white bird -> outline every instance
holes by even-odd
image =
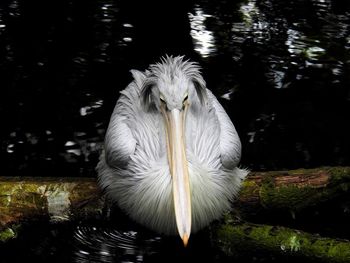
[[[152,65],[144,72],[131,70],[134,79],[121,93],[110,120],[105,139],[105,148],[97,167],[99,184],[109,199],[114,202],[134,220],[160,233],[171,234],[179,234],[186,246],[191,233],[197,231],[216,219],[220,218],[224,212],[231,209],[232,202],[238,192],[242,181],[248,172],[237,167],[241,154],[241,143],[235,128],[226,112],[211,91],[206,88],[206,84],[200,73],[200,67],[195,62],[185,61],[183,57],[166,56],[161,62]]]

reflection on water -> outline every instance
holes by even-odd
[[[215,52],[215,46],[214,42],[213,33],[207,30],[205,24],[206,19],[211,17],[211,15],[205,14],[204,14],[202,9],[199,7],[195,7],[194,10],[194,14],[189,12],[189,16],[191,28],[191,35],[193,39],[194,43],[194,50],[200,53],[203,58],[207,57]]]
[[[139,262],[152,263],[175,262],[187,263],[198,262],[223,262],[217,253],[210,245],[208,234],[204,232],[192,235],[187,248],[184,248],[180,237],[175,237],[161,236],[140,227],[136,227],[131,223],[126,221],[127,226],[123,228],[111,222],[107,222],[102,219],[94,221],[74,223],[75,222],[57,224],[45,222],[32,222],[29,224],[23,224],[20,234],[13,242],[9,242],[5,244],[0,243],[1,259],[1,263],[40,262],[75,262],[79,263],[88,262],[103,262],[107,263],[112,262]],[[239,263],[244,261],[236,261]]]
[[[94,170],[102,147],[105,130],[120,90],[131,80],[129,69],[143,67],[158,60],[159,52],[184,54],[200,63],[209,88],[217,95],[235,124],[243,144],[242,165],[253,170],[287,169],[331,165],[350,165],[350,129],[349,124],[350,100],[350,2],[339,0],[301,0],[289,1],[273,0],[219,1],[197,0],[168,6],[171,2],[157,6],[151,2],[100,0],[83,1],[75,0],[45,1],[8,0],[0,2],[0,116],[2,124],[0,131],[0,158],[3,176],[95,176]],[[208,254],[200,254],[204,249],[198,239],[188,251],[165,248],[167,244],[165,239],[135,231],[120,231],[111,227],[79,226],[68,231],[66,238],[73,244],[74,250],[65,249],[63,255],[78,262],[166,262],[168,253],[179,262],[198,261],[199,253],[204,260]],[[35,255],[48,251],[51,260],[61,252],[53,241],[60,234],[52,229],[48,229],[29,253]],[[169,247],[176,247],[172,242]]]
[[[119,231],[115,229],[106,227],[86,226],[78,226],[75,231],[73,244],[74,248],[74,257],[73,261],[78,262],[151,262],[146,259],[158,253],[160,249],[160,245],[161,238],[157,236],[140,236],[139,232],[131,231]]]
[[[256,170],[286,169],[327,165],[350,165],[350,146],[348,118],[350,98],[350,41],[349,4],[341,0],[278,1],[274,0],[224,1],[213,2],[205,0],[195,1],[191,4],[178,4],[169,15],[164,15],[170,8],[160,4],[156,13],[153,5],[142,4],[142,12],[132,12],[135,3],[130,1],[95,0],[83,5],[78,1],[57,1],[50,5],[44,1],[29,3],[21,0],[9,0],[0,3],[0,64],[2,95],[0,115],[5,126],[0,131],[1,144],[0,159],[5,163],[3,172],[7,175],[93,176],[108,120],[120,90],[130,81],[129,69],[154,62],[160,51],[186,54],[201,63],[208,86],[219,96],[238,129],[244,148],[242,164]],[[161,33],[156,14],[169,31]],[[273,116],[267,123],[262,116]]]
[[[254,169],[286,169],[302,167],[313,167],[323,165],[349,165],[349,128],[348,121],[350,109],[349,100],[350,91],[349,70],[350,54],[348,50],[349,20],[345,18],[349,16],[349,5],[341,1],[256,1],[252,0],[241,2],[224,2],[214,7],[210,2],[202,1],[202,9],[212,17],[206,28],[212,32],[216,45],[215,56],[210,60],[206,60],[210,85],[217,88],[217,94],[232,102],[223,102],[238,127],[243,143],[243,162]],[[273,118],[262,118],[262,116],[273,116]]]

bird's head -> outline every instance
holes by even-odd
[[[181,110],[184,104],[184,102],[189,101],[197,103],[198,102],[202,105],[206,105],[206,93],[205,82],[200,73],[200,68],[197,63],[186,61],[184,61],[183,57],[177,57],[167,56],[160,61],[162,62],[151,65],[145,80],[144,81],[141,94],[143,106],[148,110],[155,108],[160,111],[163,104],[166,106],[167,110],[171,110],[176,109]]]
[[[166,129],[167,153],[169,167],[172,178],[172,188],[176,221],[178,232],[186,246],[191,232],[191,190],[189,180],[185,141],[185,120],[188,107],[192,104],[201,107],[205,107],[207,100],[205,82],[200,74],[200,67],[194,62],[184,61],[183,57],[171,57],[167,56],[159,63],[151,65],[143,85],[141,93],[141,100],[145,110],[158,112],[163,115]]]

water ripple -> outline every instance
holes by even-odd
[[[74,262],[143,262],[146,255],[146,257],[159,252],[159,247],[161,238],[157,236],[144,235],[134,231],[122,231],[108,227],[82,226],[77,226],[74,236]]]

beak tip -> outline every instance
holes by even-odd
[[[189,238],[190,237],[186,234],[185,233],[182,237],[183,243],[185,248],[186,246],[187,248]]]

